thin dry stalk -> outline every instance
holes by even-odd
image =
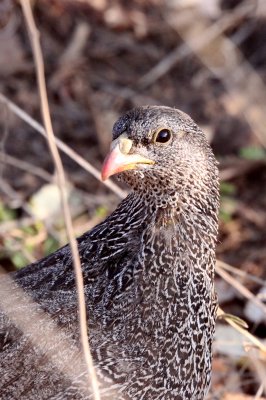
[[[254,400],[258,400],[261,399],[262,396],[264,391],[264,383],[261,383],[261,384],[254,398]]]
[[[0,174],[0,192],[5,193],[8,197],[12,199],[12,201],[16,203],[17,206],[22,204],[23,202],[21,195],[16,192],[9,184],[9,183],[4,180]]]
[[[73,160],[85,170],[95,177],[97,180],[101,181],[101,173],[87,161],[67,145],[59,139],[55,137],[55,142],[58,148],[71,158]],[[47,138],[46,132],[43,126],[35,120],[23,110],[1,93],[0,94],[0,101],[8,106],[11,111],[43,136]],[[127,193],[121,189],[114,183],[110,180],[102,182],[106,186],[118,196],[122,199],[126,197]]]
[[[265,160],[241,160],[237,159],[239,160],[234,160],[234,165],[231,166],[220,170],[220,174],[219,175],[220,181],[226,181],[231,180],[240,176],[242,176],[257,168],[262,167],[264,167],[266,164]]]
[[[245,338],[259,349],[266,355],[266,347],[260,340],[245,329],[231,319],[230,317],[226,316],[226,315],[223,310],[219,307],[217,312],[217,316],[221,318],[224,318],[228,324],[241,333]]]
[[[170,23],[182,38],[186,46],[190,47],[191,49],[212,74],[222,81],[227,90],[227,94],[223,96],[223,104],[230,115],[237,115],[241,114],[242,118],[250,125],[254,134],[262,146],[266,147],[265,123],[266,123],[264,110],[262,106],[266,102],[265,87],[263,80],[248,61],[244,59],[241,53],[233,41],[226,37],[223,33],[226,29],[233,27],[246,16],[255,11],[250,1],[245,1],[234,10],[234,12],[227,14],[211,25],[206,21],[203,28],[194,30],[195,26],[191,24],[186,27],[181,27],[176,24],[175,19],[171,20],[171,15],[168,15]]]
[[[258,307],[266,314],[266,306],[250,291],[243,285],[219,266],[221,262],[217,261],[216,267],[216,271],[220,276],[221,277],[232,286],[240,293],[245,297],[251,301]]]
[[[193,42],[188,45],[186,40],[184,44],[178,46],[164,58],[157,63],[154,67],[143,76],[140,79],[138,83],[140,88],[145,89],[156,82],[159,79],[167,73],[179,62],[194,52],[198,52],[208,44],[219,36],[230,27],[235,26],[239,20],[250,13],[249,8],[241,6],[234,12],[225,15],[220,20],[215,22],[207,28],[205,30],[200,36],[194,37]],[[171,18],[166,17],[166,22],[171,24]],[[174,30],[178,28],[176,24],[173,24]],[[193,26],[193,21],[191,18],[191,26]]]
[[[261,385],[256,395],[255,399],[260,398],[264,392],[266,395],[266,374],[265,355],[262,358],[261,355],[256,349],[252,348],[248,350],[248,353],[249,357],[253,365],[254,371],[256,374],[258,379],[261,383]]]
[[[36,166],[32,164],[9,155],[0,151],[0,163],[2,164],[9,165],[31,174],[37,176],[45,181],[49,182],[53,182],[54,181],[53,176],[43,169]]]
[[[241,270],[226,263],[219,260],[217,262],[220,268],[221,268],[228,271],[245,279],[248,279],[262,286],[266,286],[266,281],[251,274]]]
[[[53,365],[67,377],[72,380],[78,375],[83,374],[81,354],[79,349],[63,329],[59,329],[56,324],[48,314],[43,312],[37,304],[17,285],[14,291],[14,282],[10,276],[0,267],[0,273],[5,275],[0,281],[0,298],[1,308],[23,333],[30,337],[30,341],[35,347],[39,348],[41,352],[45,354],[48,360]],[[18,304],[20,307],[14,307],[14,304]],[[73,359],[77,360],[73,366]],[[53,346],[56,340],[57,346]],[[40,325],[42,328],[40,331]]]
[[[3,119],[3,126],[4,124],[3,130],[3,134],[0,141],[0,151],[3,153],[5,153],[5,146],[8,136],[9,131],[8,128],[9,114],[9,110],[7,106],[5,105],[4,104],[3,111],[4,114]],[[0,177],[3,178],[4,165],[3,164],[0,168]]]
[[[31,7],[29,0],[22,0],[20,1],[27,24],[34,57],[40,97],[42,113],[45,128],[47,135],[48,143],[57,173],[58,185],[60,192],[64,218],[68,237],[72,254],[78,295],[79,322],[80,324],[81,342],[89,376],[94,398],[96,400],[100,400],[100,396],[97,378],[89,346],[86,313],[86,308],[83,279],[81,265],[77,243],[74,233],[71,216],[67,200],[66,183],[62,162],[54,139],[54,135],[50,115],[45,80],[43,59],[39,39],[39,33],[36,27]]]
[[[90,33],[90,27],[88,23],[86,22],[79,22],[79,23],[76,27],[72,36],[70,40],[70,42],[66,49],[60,58],[59,64],[63,66],[65,66],[70,63],[73,63],[81,57],[85,47],[88,41]]]

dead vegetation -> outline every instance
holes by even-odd
[[[68,181],[67,192],[76,236],[92,227],[108,214],[125,194],[125,189],[109,181],[106,188],[98,179],[101,162],[109,144],[112,124],[120,113],[136,105],[149,104],[163,104],[180,108],[191,115],[204,129],[220,162],[221,194],[220,236],[218,247],[217,287],[221,306],[226,314],[217,321],[213,381],[209,399],[234,400],[262,399],[266,397],[266,267],[266,124],[265,103],[266,67],[265,34],[266,10],[264,1],[218,0],[162,1],[158,0],[110,1],[78,0],[40,0],[33,2],[34,15],[40,34],[45,66],[47,90],[53,125]],[[59,196],[56,186],[52,159],[44,139],[45,131],[41,124],[41,111],[31,48],[22,12],[18,4],[5,0],[0,5],[0,40],[1,44],[0,67],[0,123],[0,263],[5,270],[13,270],[44,256],[66,242]]]

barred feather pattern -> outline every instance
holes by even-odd
[[[215,249],[217,234],[217,216],[219,204],[217,164],[203,134],[191,119],[177,110],[161,107],[146,107],[135,110],[123,117],[114,127],[114,139],[127,129],[129,137],[134,138],[135,147],[145,155],[153,153],[161,161],[160,168],[155,167],[123,172],[119,177],[132,187],[133,191],[106,220],[78,239],[84,279],[88,317],[89,339],[103,400],[202,400],[207,395],[211,376],[212,343],[214,331],[217,304],[214,285]],[[14,294],[17,285],[25,291],[51,319],[60,332],[54,341],[55,361],[45,353],[45,337],[41,337],[44,321],[39,320],[34,324],[40,335],[40,346],[33,345],[30,335],[25,335],[6,314],[0,313],[0,391],[2,400],[26,399],[83,400],[93,398],[87,383],[86,369],[80,351],[76,291],[70,249],[66,246],[50,256],[17,272],[14,277]],[[149,148],[149,134],[158,126],[170,125],[178,138],[170,150]],[[73,344],[59,354],[56,350],[63,337]],[[27,316],[27,311],[21,304],[14,304],[21,314]],[[66,363],[71,370],[71,375],[63,373]]]

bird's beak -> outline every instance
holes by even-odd
[[[126,134],[122,134],[121,136],[112,142],[110,152],[105,159],[103,164],[102,171],[102,179],[103,181],[107,179],[111,176],[117,173],[137,168],[137,164],[154,164],[154,161],[153,161],[138,154],[133,153],[129,154],[133,144],[132,140],[129,139]]]

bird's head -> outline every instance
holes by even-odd
[[[215,159],[203,133],[188,115],[176,109],[158,106],[147,106],[133,109],[118,119],[113,128],[113,139],[110,152],[105,159],[102,170],[103,181],[116,173],[121,180],[128,184],[136,191],[144,193],[147,197],[160,198],[160,204],[166,206],[171,202],[175,203],[177,198],[181,196],[183,192],[201,190],[205,187],[211,190],[215,184],[213,180],[217,181],[217,168]]]

